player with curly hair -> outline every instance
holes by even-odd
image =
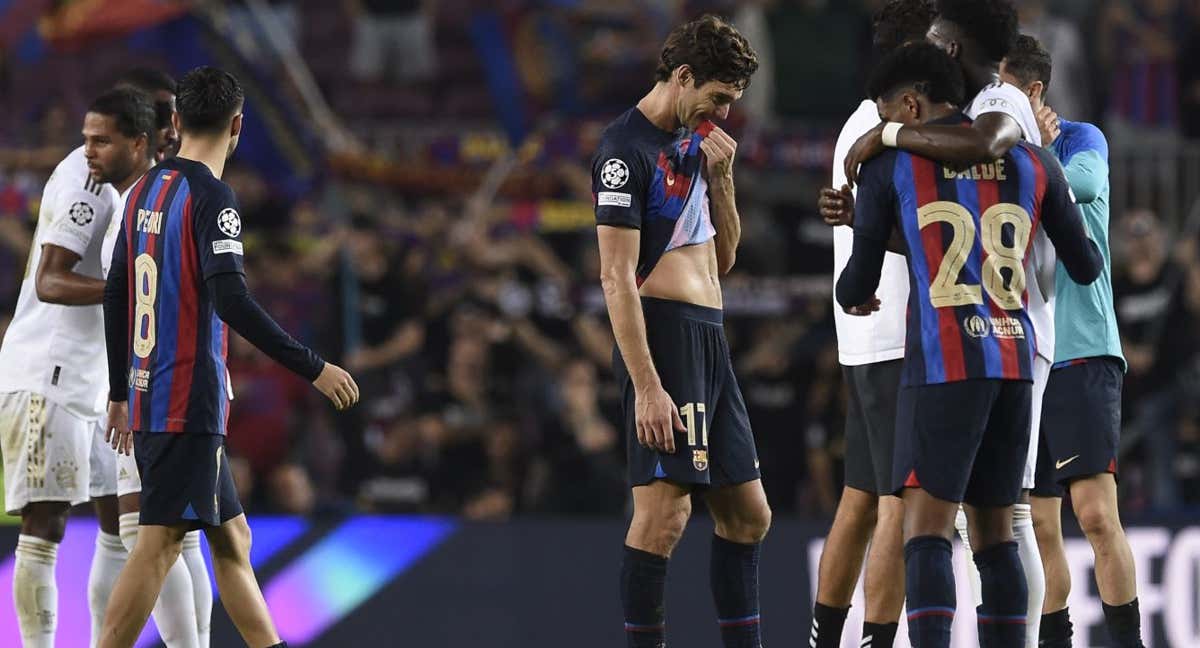
[[[667,562],[691,514],[691,493],[703,493],[716,525],[712,542],[711,581],[721,634],[726,648],[756,648],[761,645],[757,569],[760,546],[770,524],[770,512],[761,483],[757,453],[745,405],[733,371],[722,323],[720,278],[734,266],[741,226],[734,198],[733,165],[737,142],[711,120],[725,119],[759,65],[749,42],[729,23],[710,15],[676,27],[662,48],[653,89],[604,130],[592,166],[602,285],[618,348],[614,355],[614,372],[621,387],[634,511],[625,542],[620,584],[628,647],[665,647],[664,591]]]

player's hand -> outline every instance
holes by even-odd
[[[642,446],[670,454],[675,452],[674,430],[685,432],[686,430],[676,406],[662,386],[659,384],[647,390],[638,390],[635,399],[635,416],[638,440]]]
[[[881,301],[877,296],[873,295],[866,303],[856,306],[843,308],[844,312],[853,316],[868,316],[880,310]]]
[[[844,172],[850,187],[854,187],[857,182],[860,165],[881,154],[886,150],[882,137],[884,124],[882,123],[860,137],[851,147],[844,161]]]
[[[132,454],[133,437],[128,420],[128,402],[110,402],[108,407],[107,418],[105,425],[105,438],[114,450],[122,454],[128,455]]]
[[[701,140],[700,146],[705,155],[708,175],[710,179],[723,177],[732,178],[732,165],[736,154],[737,142],[719,127],[714,126],[709,135]]]
[[[1061,134],[1060,119],[1056,112],[1049,105],[1045,105],[1037,111],[1036,119],[1041,136],[1043,146],[1050,146],[1057,138]]]
[[[820,214],[825,223],[830,226],[853,225],[854,197],[848,185],[844,185],[839,191],[829,187],[822,188],[819,195],[818,206]]]
[[[357,403],[360,395],[358,387],[351,375],[339,366],[327,362],[317,379],[313,381],[313,385],[333,403],[338,410],[344,410]]]

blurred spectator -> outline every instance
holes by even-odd
[[[1179,494],[1172,464],[1175,456],[1175,423],[1186,369],[1192,365],[1197,351],[1196,327],[1200,322],[1200,308],[1192,309],[1185,298],[1186,272],[1170,258],[1166,234],[1157,215],[1147,210],[1137,210],[1126,215],[1119,225],[1122,264],[1114,269],[1114,288],[1115,308],[1122,336],[1122,346],[1128,365],[1123,397],[1123,416],[1131,433],[1127,442],[1143,444],[1149,462],[1147,480],[1152,505],[1163,510],[1178,505]]]
[[[1171,134],[1177,132],[1179,119],[1179,80],[1177,70],[1180,43],[1186,25],[1178,0],[1142,0],[1135,3],[1128,0],[1108,0],[1100,15],[1095,53],[1099,64],[1111,81],[1107,109],[1106,131],[1115,143],[1130,143],[1152,137],[1152,143],[1175,146]]]
[[[544,456],[538,466],[542,482],[536,487],[536,511],[548,513],[586,515],[619,515],[624,508],[626,497],[624,460],[620,445],[619,428],[601,413],[596,368],[586,359],[576,359],[569,362],[560,373],[557,392],[542,430],[542,445]]]
[[[350,71],[360,81],[378,81],[386,79],[403,82],[428,79],[436,69],[436,55],[434,45],[434,3],[430,0],[345,0],[346,9],[353,21],[354,29],[350,59]]]
[[[1053,61],[1053,78],[1046,101],[1060,114],[1071,120],[1090,121],[1095,119],[1091,106],[1090,81],[1092,73],[1079,29],[1073,22],[1055,15],[1050,9],[1046,0],[1018,0],[1021,32],[1035,36],[1049,52]]]

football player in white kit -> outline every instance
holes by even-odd
[[[107,358],[98,331],[102,331],[101,245],[119,191],[134,182],[147,167],[154,136],[154,108],[148,97],[134,89],[123,89],[106,92],[91,105],[83,121],[83,144],[58,165],[44,189],[37,226],[14,317],[0,348],[0,438],[3,452],[6,510],[22,517],[13,582],[14,602],[25,647],[53,647],[57,620],[57,592],[53,570],[70,506],[95,498],[108,498],[97,506],[102,525],[89,584],[89,599],[94,619],[100,619],[120,566],[124,550],[115,532],[115,454],[102,439]]]
[[[161,638],[169,648],[209,647],[212,602],[212,588],[197,531],[186,534],[181,556],[168,572],[152,613]],[[174,157],[181,139],[173,124],[176,82],[169,74],[149,68],[137,68],[127,72],[118,80],[117,85],[130,85],[151,95],[155,106],[157,135],[155,152],[148,165],[136,174],[138,179],[155,163]],[[118,501],[120,540],[126,550],[132,551],[137,539],[140,502],[141,482],[134,455],[114,452],[116,461],[110,477],[114,480]],[[119,194],[103,244],[102,269],[106,278],[110,266],[112,250],[122,223],[126,200],[137,179]],[[97,608],[93,607],[93,623],[101,624],[107,600]],[[103,346],[105,340],[100,336],[97,342]],[[96,625],[92,643],[99,629]]]
[[[1018,36],[1017,13],[1010,0],[938,0],[938,15],[927,37],[961,63],[970,96],[974,96],[965,113],[975,120],[971,128],[930,125],[901,128],[899,124],[882,124],[860,138],[851,149],[845,164],[848,181],[854,183],[860,163],[893,146],[961,168],[998,158],[1022,139],[1041,146],[1041,136],[1036,117],[1022,90],[999,80],[999,64]],[[1027,647],[1036,648],[1045,581],[1032,523],[1028,493],[1032,489],[1043,396],[1054,355],[1053,292],[1056,260],[1053,247],[1040,228],[1026,267],[1029,300],[1028,311],[1035,330],[1037,354],[1035,358],[1030,447],[1023,479],[1024,499],[1014,507],[1013,532],[1028,585]],[[980,600],[979,574],[974,560],[968,560],[968,569],[977,605]],[[960,513],[957,525],[970,554],[971,545],[966,535],[966,518]]]

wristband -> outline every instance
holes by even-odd
[[[897,148],[897,141],[898,133],[904,125],[897,122],[888,122],[884,127],[882,131],[882,142],[886,147],[893,148]]]

